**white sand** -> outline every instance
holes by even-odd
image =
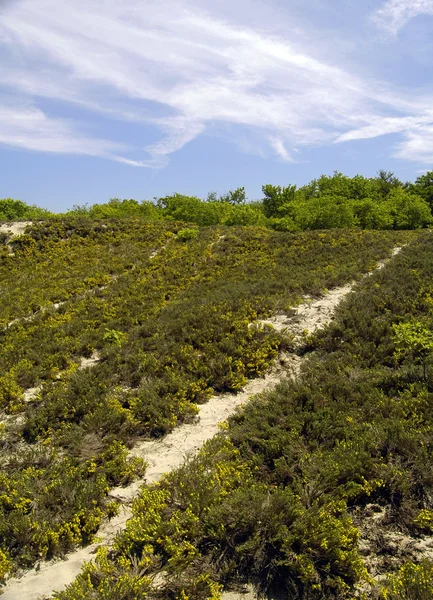
[[[10,256],[15,256],[10,243],[13,239],[19,236],[24,234],[26,227],[33,224],[31,221],[24,221],[20,222],[12,222],[0,224],[0,233],[4,233],[8,235],[7,244],[8,250]]]
[[[80,363],[79,367],[78,367],[80,370],[93,367],[95,365],[100,362],[101,359],[98,351],[94,351],[90,357],[86,358],[82,357]]]
[[[242,591],[232,592],[225,592],[221,594],[222,600],[257,600],[257,595],[256,595],[252,586],[248,585]]]
[[[12,222],[0,224],[0,232],[5,233],[13,238],[18,236],[24,234],[26,227],[31,225],[34,223],[31,221],[24,221],[20,222]]]
[[[243,390],[237,394],[224,394],[212,397],[206,404],[199,406],[199,414],[195,423],[182,425],[161,440],[140,442],[131,450],[131,456],[143,457],[149,464],[146,474],[146,482],[151,483],[156,482],[167,472],[181,465],[186,456],[196,453],[206,441],[213,437],[218,431],[218,424],[232,415],[239,406],[245,403],[254,395],[273,388],[277,383],[291,374],[298,375],[302,359],[294,355],[282,355],[275,365],[265,377],[249,381]],[[120,500],[122,504],[120,514],[109,521],[103,523],[98,533],[99,541],[71,553],[62,560],[41,563],[37,568],[26,572],[21,578],[9,579],[1,600],[37,600],[51,595],[54,590],[62,590],[73,581],[80,571],[84,562],[92,559],[98,546],[102,544],[109,545],[117,532],[123,529],[131,515],[131,503],[143,482],[137,481],[126,487],[112,489],[109,495]],[[305,332],[311,333],[318,328],[326,325],[332,320],[333,312],[341,300],[351,291],[353,283],[330,290],[322,299],[307,302],[298,306],[295,314],[291,317],[280,315],[260,323],[269,323],[279,330],[288,330],[298,341]],[[247,594],[228,592],[222,595],[223,600],[254,600],[255,596],[250,588]],[[378,264],[378,268],[382,268],[387,261],[383,261]],[[94,356],[92,361],[97,362],[98,358]],[[394,254],[401,250],[395,249]],[[87,364],[81,366],[92,366]]]

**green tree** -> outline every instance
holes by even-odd
[[[431,210],[433,210],[433,171],[430,171],[425,174],[418,177],[415,182],[411,187],[411,191],[417,194],[427,202]]]
[[[202,226],[206,226],[217,225],[221,223],[230,206],[223,203],[215,202],[204,202],[198,197],[184,195],[176,193],[174,195],[161,198],[157,201],[157,205],[165,217],[171,219],[192,222]]]
[[[264,195],[263,202],[263,209],[266,217],[281,217],[284,210],[284,206],[293,202],[296,196],[296,185],[289,185],[285,187],[270,185],[272,184],[268,184],[261,187]]]
[[[353,203],[354,214],[358,225],[363,229],[392,229],[394,221],[389,204],[386,202],[380,201],[378,202],[371,198],[365,198],[361,200]]]
[[[15,200],[11,198],[0,199],[0,221],[10,221],[23,219],[27,219],[31,220],[36,219],[41,219],[50,217],[53,215],[47,210],[33,205],[31,206],[20,200]]]
[[[292,218],[300,230],[314,229],[351,228],[355,226],[355,221],[352,204],[347,198],[330,195],[325,196],[313,198],[307,201],[303,200],[299,200],[293,203],[292,210],[288,213]]]
[[[432,215],[428,204],[421,198],[415,194],[406,191],[402,188],[395,188],[389,192],[386,202],[390,206],[390,211],[393,217],[393,225],[394,229],[416,229],[425,227],[432,222]]]
[[[245,204],[246,200],[246,193],[244,187],[240,187],[234,190],[231,190],[225,194],[221,195],[218,201],[223,202],[234,205],[238,205]],[[208,197],[208,202],[211,197],[211,201],[215,199],[216,195],[211,193]]]
[[[380,169],[377,174],[376,181],[381,195],[384,199],[389,195],[391,191],[397,188],[403,188],[403,183],[395,176],[393,172],[387,171]]]
[[[299,189],[300,195],[307,200],[314,197],[329,196],[337,196],[352,200],[360,200],[368,197],[372,198],[378,196],[378,188],[376,180],[366,178],[361,175],[357,175],[351,178],[342,174],[341,172],[336,171],[330,176],[324,175]]]

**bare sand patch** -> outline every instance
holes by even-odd
[[[0,232],[5,233],[12,238],[24,234],[27,227],[32,225],[34,223],[31,221],[24,221],[18,222],[11,222],[0,224]]]
[[[78,368],[81,370],[84,369],[93,367],[101,361],[101,359],[100,355],[98,351],[94,351],[91,356],[87,358],[83,357],[81,358],[80,363]]]
[[[253,588],[248,584],[245,588],[240,591],[230,592],[224,592],[221,596],[222,600],[256,600],[257,596],[255,593]]]

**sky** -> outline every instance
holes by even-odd
[[[392,171],[403,180],[412,180],[433,167],[433,0],[179,0],[0,0],[0,197],[10,197],[58,211],[78,205],[106,202],[110,197],[150,199],[176,192],[204,197],[211,191],[222,193],[244,185],[249,199],[260,199],[262,184],[302,185],[324,173],[340,171],[348,175],[374,176],[379,169]]]

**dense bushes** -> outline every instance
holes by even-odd
[[[424,560],[417,564],[409,562],[404,565],[397,574],[389,577],[380,595],[381,600],[430,600],[433,595],[433,562]]]
[[[426,373],[413,363],[411,351],[400,352],[404,337],[397,335],[399,324],[421,322],[424,329],[410,328],[410,338],[432,330],[433,262],[433,241],[428,233],[403,250],[385,269],[363,280],[358,290],[342,304],[331,326],[307,340],[303,351],[314,349],[297,382],[290,381],[248,403],[221,435],[207,444],[199,456],[153,487],[143,487],[125,532],[118,537],[112,552],[86,568],[69,590],[55,596],[60,600],[72,600],[86,595],[107,600],[114,598],[103,586],[104,577],[121,579],[125,598],[214,598],[218,587],[248,580],[270,597],[312,599],[356,597],[358,583],[369,588],[368,596],[387,599],[430,598],[433,582],[431,562],[405,563],[399,572],[377,585],[370,579],[357,548],[368,513],[366,506],[375,503],[387,517],[374,525],[379,537],[397,531],[415,537],[432,531],[433,497],[433,393],[430,362],[426,361]],[[384,575],[397,563],[390,560],[390,551],[384,543],[380,555],[374,556],[374,547],[369,552],[377,573]],[[145,590],[134,590],[138,571],[144,573]],[[198,580],[208,583],[198,589]]]
[[[368,232],[277,233],[265,228],[200,228],[185,236],[185,223],[151,223],[133,218],[113,221],[68,220],[34,225],[25,237],[33,242],[29,252],[17,244],[14,256],[6,256],[0,266],[2,295],[5,300],[0,307],[4,328],[1,332],[0,387],[1,408],[12,415],[19,413],[23,421],[5,423],[0,439],[1,473],[10,479],[0,505],[0,550],[17,565],[27,565],[38,558],[60,553],[90,536],[104,514],[112,509],[106,502],[106,489],[140,473],[143,466],[126,462],[124,450],[138,435],[159,436],[197,414],[196,404],[215,392],[240,389],[248,378],[263,373],[284,341],[273,329],[248,327],[253,320],[290,306],[304,294],[320,294],[324,289],[350,280],[371,268],[379,257],[386,256],[400,234]],[[47,454],[30,484],[28,470],[34,463],[19,450],[24,442],[32,449],[43,448]],[[22,392],[41,383],[42,387],[28,403]],[[83,357],[93,357],[95,364],[90,368],[79,369]],[[118,463],[109,456],[115,444]],[[74,527],[73,535],[60,527]],[[58,480],[65,495],[58,494]],[[19,319],[7,327],[7,321]]]
[[[432,216],[422,188],[402,184],[390,174],[381,172],[378,178],[367,179],[357,175],[353,179],[336,172],[332,177],[324,176],[297,190],[295,185],[284,187],[268,185],[263,187],[264,197],[263,208],[271,226],[280,230],[296,230],[359,227],[363,229],[415,229],[427,226],[432,222]]]
[[[54,219],[84,220],[125,218],[138,217],[149,221],[168,220],[183,221],[202,226],[258,226],[267,227],[280,231],[301,231],[315,229],[351,228],[372,229],[416,229],[429,226],[433,221],[431,210],[433,205],[433,171],[419,177],[414,183],[403,183],[391,173],[379,171],[377,177],[367,178],[359,175],[348,177],[336,171],[332,176],[323,176],[298,189],[296,185],[278,186],[269,184],[262,186],[263,200],[247,202],[245,188],[239,188],[218,197],[216,193],[210,193],[206,200],[177,193],[160,198],[155,202],[113,198],[106,204],[75,206],[64,215],[54,215],[36,207],[27,206],[22,202],[9,199],[0,201],[0,220],[49,218]]]
[[[34,205],[30,206],[20,200],[16,200],[9,198],[0,199],[0,221],[30,220],[43,219],[53,216],[49,211],[38,207]]]
[[[140,204],[131,200],[114,200],[105,205],[96,205],[87,210],[88,216],[94,218],[101,216],[128,215],[133,211],[152,219],[160,218],[188,221],[201,226],[218,225],[264,226],[283,231],[300,231],[313,229],[348,228],[375,229],[416,229],[428,226],[433,220],[431,212],[433,194],[432,173],[420,176],[414,184],[400,182],[391,172],[379,171],[377,177],[367,178],[358,175],[351,178],[337,172],[330,176],[323,176],[298,189],[295,185],[277,186],[269,184],[263,186],[263,200],[247,203],[244,188],[240,188],[218,197],[212,192],[205,201],[195,197],[176,194],[160,198],[155,206],[146,201]]]
[[[205,202],[197,197],[176,194],[160,198],[155,205],[145,201],[140,204],[133,200],[111,200],[108,204],[77,208],[68,214],[93,218],[135,215],[153,220],[158,219],[181,220],[201,226],[223,225],[262,226],[282,231],[301,231],[315,229],[351,228],[372,229],[416,229],[428,226],[433,220],[429,203],[428,186],[420,180],[413,184],[404,184],[390,174],[381,172],[378,177],[368,179],[361,176],[350,178],[338,173],[330,177],[324,176],[298,189],[293,185],[282,187],[268,184],[262,187],[264,196],[262,201],[247,203],[243,187],[219,198],[211,193]]]

